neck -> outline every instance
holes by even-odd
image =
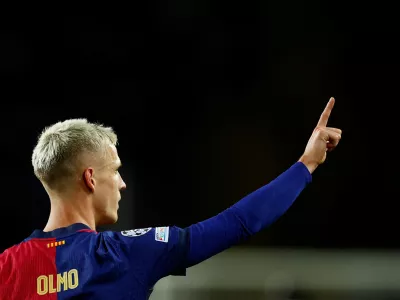
[[[58,228],[65,227],[69,226],[75,223],[82,223],[90,227],[91,229],[96,230],[95,214],[94,214],[90,199],[83,199],[78,197],[70,199],[62,199],[54,197],[50,199],[51,203],[51,209],[48,221],[43,231],[50,231],[54,230]]]

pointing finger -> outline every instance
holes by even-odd
[[[332,97],[331,97],[322,113],[318,122],[317,127],[326,127],[327,123],[328,123],[329,117],[333,108],[335,101],[336,100]]]

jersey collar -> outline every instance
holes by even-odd
[[[30,238],[55,238],[70,235],[77,232],[96,232],[93,230],[88,226],[84,224],[80,223],[76,223],[66,227],[64,227],[53,230],[54,231],[45,232],[41,230],[37,229],[30,235]]]

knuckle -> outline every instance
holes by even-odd
[[[321,135],[321,134],[325,134],[326,132],[326,131],[323,127],[319,126],[318,126],[315,131],[316,131],[316,134]]]

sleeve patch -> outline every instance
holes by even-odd
[[[164,242],[167,243],[169,238],[169,227],[156,227],[155,234],[155,240],[160,242]]]
[[[124,236],[131,237],[135,237],[143,235],[150,231],[152,228],[150,227],[148,228],[144,228],[128,230],[121,231],[121,234]]]

